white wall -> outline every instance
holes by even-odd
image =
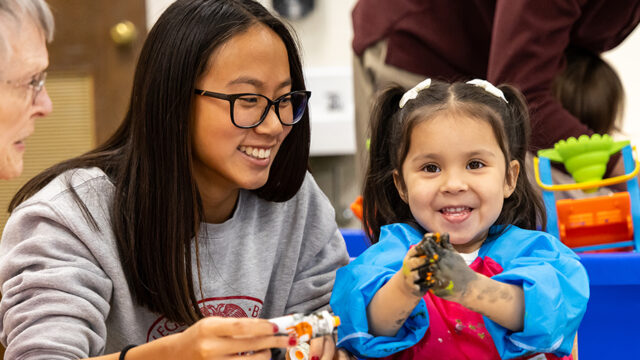
[[[158,18],[162,13],[169,5],[176,0],[146,0],[146,8],[147,30],[151,29],[151,28]]]
[[[623,136],[632,140],[633,145],[640,146],[640,47],[640,25],[622,44],[610,51],[604,54],[604,58],[616,69],[622,81],[626,93],[625,114],[623,118]]]
[[[312,67],[327,66],[351,66],[351,52],[350,44],[352,36],[351,19],[351,9],[357,0],[315,0],[315,10],[306,17],[300,20],[291,22],[301,42],[303,60],[306,66]],[[174,0],[146,0],[147,27],[150,29],[160,15]],[[258,0],[267,8],[272,9],[272,0]]]
[[[351,11],[357,0],[315,0],[315,10],[306,17],[300,20],[290,22],[300,39],[302,50],[302,55],[305,66],[311,67],[340,66],[351,66],[351,42],[352,36]],[[259,0],[264,6],[271,9],[272,0]]]

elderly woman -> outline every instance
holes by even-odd
[[[52,40],[54,23],[50,9],[44,0],[0,0],[0,179],[10,179],[20,175],[23,167],[23,154],[25,150],[25,139],[33,132],[35,119],[45,116],[52,111],[51,101],[44,87],[48,57],[46,42]]]

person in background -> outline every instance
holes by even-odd
[[[574,116],[596,133],[614,135],[621,130],[622,116],[624,112],[625,94],[622,83],[616,71],[599,54],[580,48],[569,48],[566,52],[566,66],[562,72],[557,75],[552,84],[552,94],[569,113]],[[554,192],[556,199],[593,197],[607,195],[625,188],[622,184],[609,187],[601,187],[595,191],[587,193],[581,190],[570,190]],[[564,171],[552,166],[551,171],[553,184],[560,184],[575,183],[574,179]],[[527,159],[528,173],[532,182],[536,183],[533,173],[533,154],[527,153]],[[540,191],[540,187],[535,187]]]
[[[0,340],[7,346],[6,359],[217,359],[221,358],[270,359],[272,349],[297,345],[296,337],[275,336],[279,329],[266,319],[293,313],[307,313],[328,307],[336,269],[348,263],[348,255],[329,202],[307,170],[310,130],[306,106],[310,93],[305,88],[298,48],[288,28],[255,0],[178,0],[168,7],[148,34],[137,64],[129,108],[122,124],[106,143],[85,154],[56,165],[31,179],[16,195],[10,205],[11,214],[0,243],[0,279],[3,295],[0,305]],[[337,356],[332,335],[311,340],[310,357],[328,359]]]
[[[44,86],[48,64],[48,55],[46,43],[52,41],[54,29],[54,19],[45,0],[0,0],[0,179],[10,179],[21,175],[23,167],[23,156],[26,145],[25,139],[32,134],[36,119],[48,115],[52,110],[52,104]]]
[[[566,66],[562,72],[557,75],[552,84],[552,94],[569,113],[574,116],[597,134],[610,134],[615,131],[620,131],[621,123],[625,105],[625,92],[621,81],[616,71],[598,54],[582,48],[569,48],[566,52]]]
[[[408,91],[396,85],[381,93],[373,114],[370,159],[364,191],[364,224],[374,245],[337,273],[331,304],[334,313],[342,317],[338,345],[362,357],[402,359],[558,359],[571,353],[577,329],[585,313],[589,294],[587,274],[577,255],[550,234],[535,230],[538,222],[544,225],[545,217],[540,199],[528,181],[524,165],[529,128],[529,119],[524,97],[509,84],[496,87],[485,80],[445,83],[427,79]]]
[[[408,89],[425,77],[430,77],[450,81],[473,78],[482,78],[494,83],[509,83],[522,91],[530,107],[532,133],[528,149],[534,153],[540,149],[552,148],[557,141],[586,134],[591,135],[595,131],[566,109],[553,94],[553,82],[566,66],[566,49],[576,47],[598,54],[616,47],[635,29],[640,20],[640,0],[570,0],[564,1],[546,0],[524,1],[496,0],[432,1],[428,0],[414,1],[358,0],[352,14],[353,23],[354,79],[358,164],[366,164],[366,141],[372,95],[390,83],[396,83]],[[624,169],[621,156],[615,155],[609,163],[606,176],[621,175]]]

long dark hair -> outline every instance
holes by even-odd
[[[520,162],[520,171],[514,191],[510,197],[505,200],[502,210],[495,224],[514,225],[527,229],[535,229],[537,221],[544,227],[546,223],[546,217],[541,200],[526,175],[525,158],[530,129],[528,110],[523,96],[518,90],[508,85],[499,86],[509,103],[477,86],[458,82],[451,84],[435,81],[428,88],[420,91],[415,99],[408,101],[402,109],[398,103],[406,90],[398,86],[390,87],[381,93],[375,105],[372,115],[369,165],[366,173],[363,197],[363,221],[372,242],[378,242],[381,226],[398,222],[410,223],[419,226],[415,220],[408,205],[400,198],[393,179],[393,172],[397,169],[402,179],[402,165],[410,148],[411,134],[416,125],[434,116],[438,113],[452,109],[486,121],[491,125],[495,136],[504,156],[506,165],[505,176],[508,180],[508,164],[513,160]]]
[[[565,51],[566,61],[566,68],[553,80],[552,93],[566,110],[596,133],[606,134],[616,130],[616,123],[624,111],[624,100],[625,94],[622,83],[615,70],[598,54],[582,48],[572,47]]]
[[[267,26],[281,38],[287,49],[293,90],[305,90],[301,63],[296,41],[283,23],[268,12],[262,5],[252,0],[179,0],[172,4],[162,15],[151,30],[141,52],[136,70],[129,108],[122,124],[108,141],[89,153],[56,165],[33,178],[19,191],[10,204],[9,212],[65,170],[98,166],[113,180],[116,188],[111,210],[112,222],[123,267],[130,289],[138,303],[175,321],[190,324],[202,317],[197,305],[193,282],[191,248],[195,236],[197,262],[198,258],[197,236],[200,222],[204,219],[200,195],[192,174],[191,125],[195,81],[206,72],[211,54],[232,37],[259,23]],[[292,128],[275,157],[266,185],[254,191],[262,199],[278,202],[290,199],[300,188],[307,170],[310,138],[309,119],[307,114]],[[90,223],[97,229],[97,224],[75,192],[75,198]]]

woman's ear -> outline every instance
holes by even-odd
[[[504,190],[504,198],[508,198],[514,191],[517,183],[517,179],[519,175],[520,164],[517,160],[513,160],[508,164],[509,166],[507,172],[507,178],[505,179]]]
[[[408,204],[408,200],[406,192],[406,187],[404,186],[404,182],[401,175],[400,174],[397,169],[393,171],[393,178],[395,186],[399,194],[399,195],[404,202]]]

